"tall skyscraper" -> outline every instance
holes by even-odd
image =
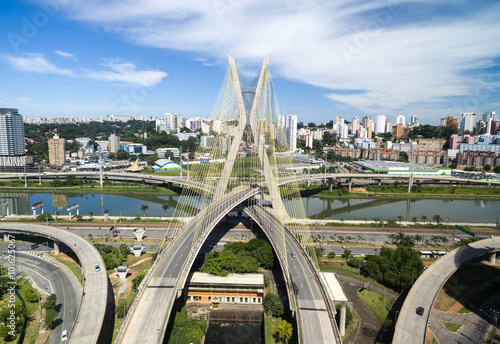
[[[468,131],[472,133],[474,128],[475,122],[475,114],[473,113],[464,113],[461,115],[460,126],[460,135],[463,135],[465,131]]]
[[[418,116],[416,115],[412,115],[411,118],[411,124],[418,124]]]
[[[285,116],[281,116],[281,125],[283,126],[289,144],[289,148],[292,152],[296,151],[297,143],[297,116],[295,115],[283,115]]]
[[[117,153],[120,148],[120,137],[116,136],[116,134],[114,133],[112,133],[109,138],[109,151],[112,153]]]
[[[492,121],[498,121],[498,116],[495,111],[491,111],[493,112],[484,112],[483,117],[483,121],[486,123],[488,123],[488,121],[491,117]]]
[[[58,166],[62,166],[64,164],[65,160],[65,138],[60,138],[56,133],[52,139],[48,139],[49,162],[52,165]]]
[[[386,123],[386,116],[384,115],[379,115],[376,117],[375,132],[376,134],[383,133],[385,133]]]
[[[0,108],[0,156],[21,156],[25,155],[25,141],[24,126],[22,116],[18,113],[17,109],[5,108]]]
[[[405,116],[401,115],[397,115],[396,118],[395,125],[405,125]]]
[[[352,120],[351,124],[352,130],[352,132],[355,136],[357,132],[358,131],[360,126],[360,122],[359,118],[355,117]]]

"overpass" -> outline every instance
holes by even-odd
[[[82,268],[83,282],[83,291],[80,303],[72,329],[68,331],[69,341],[71,343],[80,344],[97,343],[99,338],[104,318],[108,293],[108,279],[104,263],[100,254],[94,246],[81,237],[69,231],[49,226],[29,224],[11,223],[0,223],[0,229],[6,233],[10,233],[21,232],[45,237],[54,240],[54,246],[57,247],[57,242],[62,242],[72,249],[79,259]],[[100,266],[100,271],[96,273],[95,268],[96,264]]]
[[[201,212],[180,231],[175,236],[157,259],[155,265],[145,279],[117,338],[116,343],[162,343],[166,328],[175,299],[181,296],[190,270],[199,251],[211,231],[229,211],[259,193],[259,188],[242,187],[226,195],[220,200],[213,202]],[[297,258],[287,264],[286,252],[280,251],[278,241],[282,240],[278,236],[283,232],[271,226],[279,226],[279,221],[275,220],[262,208],[244,208],[263,228],[278,255],[278,259],[283,269],[287,265],[291,268],[289,277],[286,269],[283,270],[292,309],[296,315],[300,342],[306,342],[314,338],[313,343],[341,343],[334,317],[334,309],[329,300],[307,252],[303,248],[290,231],[287,232],[286,239],[287,251],[298,253]],[[208,217],[204,222],[209,224],[201,235],[195,240],[195,232],[198,222]],[[189,249],[194,239],[196,243],[192,249]],[[164,300],[160,304],[157,300]]]
[[[424,272],[417,280],[409,292],[406,298],[396,323],[393,344],[406,343],[420,343],[425,344],[426,340],[427,326],[432,307],[439,291],[454,272],[461,266],[471,260],[485,254],[490,254],[490,261],[495,259],[496,251],[500,250],[500,238],[492,238],[474,242],[452,251],[443,256],[428,268]],[[423,307],[424,311],[423,316],[416,315],[416,307]]]

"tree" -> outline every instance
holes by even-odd
[[[144,204],[143,204],[140,209],[141,212],[143,212],[143,215],[146,216],[146,211],[149,209],[148,205]]]
[[[499,165],[495,167],[493,171],[496,173],[500,173],[500,165]]]
[[[125,151],[121,149],[116,153],[116,159],[119,160],[127,160],[129,159],[129,155],[128,152]]]
[[[91,221],[92,221],[93,217],[93,212],[92,211],[88,211],[90,212],[88,213]]]
[[[422,215],[421,218],[422,222],[424,222],[424,225],[427,220],[429,218],[425,215]]]
[[[26,290],[24,294],[25,300],[31,303],[37,302],[38,300],[38,294],[33,288],[29,288],[31,289]]]
[[[336,253],[332,251],[330,251],[327,256],[328,259],[334,259],[336,255]]]
[[[61,214],[57,211],[54,212],[56,223],[58,219],[58,216]]]
[[[455,169],[459,166],[458,165],[457,163],[451,163],[449,166],[449,168],[454,169]]]
[[[51,221],[53,220],[52,216],[48,213],[45,213],[38,215],[36,219],[39,221]]]
[[[165,216],[167,216],[167,211],[169,208],[168,204],[166,203],[165,202],[162,206],[162,208],[165,212]]]
[[[284,320],[278,325],[277,330],[278,338],[285,344],[287,344],[290,339],[291,339],[293,332],[293,330],[292,325],[285,320]]]
[[[346,259],[350,259],[348,258],[352,257],[352,254],[351,250],[347,249],[345,249],[342,255],[342,258]]]
[[[491,165],[488,164],[486,165],[482,168],[486,171],[490,171],[491,169]]]
[[[271,314],[273,315],[271,316],[277,317],[281,316],[284,312],[284,307],[282,302],[280,298],[276,294],[272,293],[267,293],[264,299],[263,305],[266,313]]]
[[[433,220],[435,221],[437,225],[439,225],[442,219],[440,215],[438,214],[437,214],[433,216]]]
[[[51,308],[46,310],[45,320],[45,324],[47,328],[53,329],[55,326],[55,319],[57,318],[58,314],[58,312],[53,308]]]
[[[403,216],[402,215],[398,215],[397,217],[401,227],[402,224],[403,218]]]
[[[151,155],[146,158],[146,161],[149,166],[153,166],[155,163],[159,158],[155,155]]]
[[[57,298],[56,294],[51,294],[46,300],[43,307],[47,309],[53,309],[56,307],[57,303]]]
[[[418,220],[416,216],[412,217],[412,222],[414,223],[414,227],[416,227]]]
[[[121,244],[119,247],[120,254],[125,258],[127,257],[130,252],[130,251],[129,247],[125,244]]]

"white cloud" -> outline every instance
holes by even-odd
[[[63,52],[65,51],[55,50],[54,53],[64,58],[70,59],[76,61],[78,61],[76,57],[75,57],[73,53]]]
[[[167,73],[157,70],[137,70],[135,64],[112,61],[106,61],[103,65],[111,70],[103,71],[87,71],[86,77],[97,80],[114,81],[125,82],[131,84],[142,86],[153,86],[159,83],[163,78],[167,76]]]
[[[67,69],[59,68],[54,65],[47,60],[42,54],[31,53],[24,56],[15,56],[6,54],[1,56],[0,57],[3,60],[12,67],[16,69],[21,71],[52,74],[66,75],[70,76],[72,74],[71,70]]]
[[[273,74],[324,88],[327,97],[365,112],[389,112],[419,109],[415,104],[424,104],[420,108],[425,109],[430,105],[436,108],[445,108],[448,97],[465,97],[473,93],[478,84],[478,70],[490,67],[500,55],[500,24],[496,14],[500,12],[500,3],[485,4],[482,8],[472,1],[455,2],[451,1],[440,2],[407,0],[395,1],[396,7],[387,1],[341,0],[334,1],[290,0],[267,1],[263,0],[168,1],[142,0],[112,0],[105,3],[95,0],[73,0],[65,8],[74,19],[100,25],[106,30],[119,33],[137,44],[192,52],[199,56],[224,64],[226,53],[233,55],[242,66],[254,69],[266,55],[271,54]],[[130,68],[122,65],[120,72],[114,68],[98,77],[113,79],[114,73],[125,74],[131,79],[142,79]]]
[[[25,56],[16,56],[5,54],[0,57],[3,60],[13,68],[21,71],[41,73],[65,75],[80,78],[84,78],[115,82],[121,82],[138,86],[153,86],[161,82],[163,78],[167,76],[167,73],[155,69],[147,70],[138,70],[134,63],[118,62],[110,60],[105,61],[102,65],[109,68],[108,70],[85,70],[78,72],[57,67],[50,62],[41,54],[36,54],[32,53]]]

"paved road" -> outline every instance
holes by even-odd
[[[69,340],[71,344],[75,343],[88,344],[97,342],[103,322],[106,308],[108,288],[108,279],[102,258],[95,247],[79,236],[66,230],[41,225],[14,223],[6,223],[2,222],[0,225],[0,230],[9,232],[15,235],[16,232],[23,232],[41,235],[62,242],[71,247],[78,257],[83,269],[84,281],[84,287],[81,301],[75,324],[73,328],[69,333]],[[94,271],[97,264],[101,267],[99,272]]]
[[[288,256],[283,258],[287,261],[291,280],[293,296],[295,299],[297,311],[296,316],[300,343],[340,343],[341,341],[337,327],[328,309],[320,283],[317,277],[312,269],[308,254],[298,245],[300,245],[290,232],[285,231],[285,245]],[[276,226],[282,226],[262,207],[254,206],[244,210],[262,224],[264,230],[269,235],[271,240],[277,242],[284,239],[279,236],[280,231],[276,230]],[[267,223],[270,228],[265,229]],[[293,303],[294,299],[289,301]]]
[[[239,204],[242,198],[246,199],[257,191],[242,189],[226,196],[223,200],[213,202],[193,220],[173,239],[152,271],[150,277],[141,286],[137,302],[129,317],[123,326],[117,339],[117,343],[157,343],[163,339],[166,326],[168,322],[174,301],[184,286],[185,279],[191,267],[190,257],[194,260],[203,240],[199,240],[200,245],[192,250],[191,246],[198,222],[209,216],[212,220],[208,222],[210,228],[206,228],[207,232],[216,225],[225,214]]]
[[[16,265],[22,269],[23,276],[28,276],[32,279],[39,289],[44,291],[47,295],[53,293],[57,294],[57,303],[60,304],[59,315],[56,321],[56,327],[51,335],[50,342],[55,344],[60,342],[61,335],[63,330],[70,331],[74,323],[82,294],[82,290],[81,286],[72,272],[65,266],[56,262],[52,259],[42,258],[35,254],[26,254],[18,252],[17,255]]]
[[[396,326],[393,342],[394,344],[405,343],[424,343],[430,312],[437,294],[446,281],[460,266],[474,258],[493,250],[500,250],[500,239],[493,238],[478,241],[453,251],[442,257],[427,269],[424,272],[417,280],[409,292],[401,310]],[[424,312],[423,316],[417,315],[415,311],[418,306],[424,307]]]

